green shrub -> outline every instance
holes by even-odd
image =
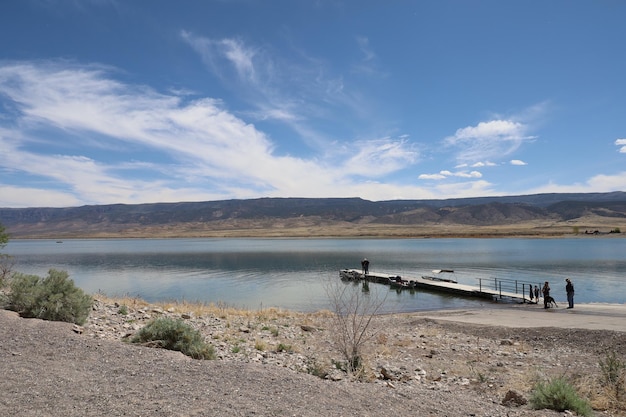
[[[285,352],[292,353],[293,351],[293,349],[291,345],[288,345],[283,343],[279,343],[276,349],[277,352]]]
[[[74,285],[67,272],[50,269],[47,276],[43,279],[36,275],[16,274],[12,277],[8,299],[8,308],[17,311],[22,317],[37,318],[54,321],[63,321],[83,325],[92,309],[93,299],[79,288]]]
[[[587,416],[591,415],[592,410],[588,401],[580,397],[573,386],[563,377],[559,377],[547,382],[538,382],[535,386],[530,400],[534,409],[550,409],[562,412],[566,410],[572,411],[581,416]]]
[[[159,347],[170,350],[179,351],[186,355],[196,359],[215,359],[215,352],[214,347],[206,343],[199,331],[184,322],[180,319],[175,320],[167,317],[161,317],[150,322],[131,338],[131,343],[143,343],[152,342],[156,343]]]

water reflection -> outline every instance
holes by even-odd
[[[459,282],[475,285],[477,279],[502,278],[540,283],[549,279],[557,299],[564,299],[564,277],[571,277],[576,287],[576,302],[625,302],[624,278],[626,274],[626,239],[421,239],[414,240],[382,239],[164,239],[110,240],[70,240],[61,244],[44,240],[11,240],[4,251],[16,257],[17,269],[23,272],[44,275],[51,268],[66,270],[80,287],[91,293],[100,291],[110,295],[136,295],[151,301],[170,299],[222,303],[234,306],[253,308],[274,306],[304,311],[329,308],[327,284],[338,280],[338,269],[358,266],[361,258],[366,257],[372,261],[370,271],[388,272],[408,277],[429,274],[431,269],[448,268],[456,270]],[[423,292],[399,293],[382,286],[380,291],[386,295],[384,311],[402,311],[479,306],[486,302]]]

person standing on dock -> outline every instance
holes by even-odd
[[[544,300],[544,309],[547,309],[548,307],[548,298],[550,295],[550,288],[548,280],[547,282],[546,280],[543,286],[542,291],[542,292]]]
[[[367,258],[364,258],[361,262],[363,274],[367,275],[369,270],[369,262]]]
[[[574,287],[570,279],[566,277],[566,290],[567,298],[569,306],[566,308],[570,309],[574,308]]]
[[[535,301],[536,299],[535,303],[538,304],[539,298],[539,289],[537,285],[534,286]]]

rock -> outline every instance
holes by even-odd
[[[332,381],[339,381],[343,380],[344,376],[345,375],[341,372],[337,370],[335,370],[327,374],[326,378]]]
[[[502,401],[502,405],[510,407],[518,407],[527,404],[527,399],[517,392],[513,390],[509,390],[505,395],[504,399]]]
[[[74,332],[78,334],[82,334],[84,331],[84,327],[78,325],[74,325],[72,329]]]

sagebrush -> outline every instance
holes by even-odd
[[[215,359],[215,351],[214,347],[205,342],[200,332],[180,319],[173,319],[165,317],[161,317],[152,321],[145,326],[130,339],[131,343],[143,343],[154,342],[159,347],[170,350],[179,351],[186,355],[196,359]]]
[[[593,412],[590,404],[586,399],[581,398],[573,386],[565,377],[558,377],[546,382],[542,381],[538,382],[534,387],[530,401],[534,409],[549,409],[561,412],[567,410],[572,411],[581,416],[590,416]]]
[[[23,317],[45,319],[43,320],[70,322],[81,325],[85,323],[92,308],[93,298],[83,292],[83,290],[75,286],[74,282],[69,278],[69,274],[65,271],[50,269],[47,276],[43,278],[36,275],[30,275],[19,273],[14,274],[11,279],[9,292],[7,298],[8,308],[17,312]]]

